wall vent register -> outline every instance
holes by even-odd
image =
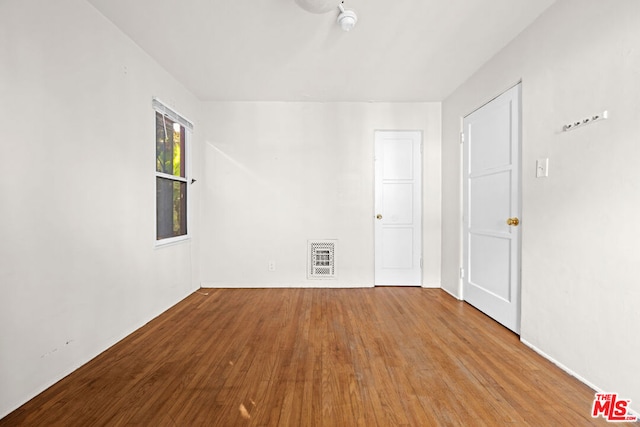
[[[337,276],[336,254],[337,240],[310,240],[308,243],[308,254],[309,266],[307,274],[307,279],[335,279]]]

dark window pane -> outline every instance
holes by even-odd
[[[156,178],[157,190],[157,240],[184,235],[187,233],[186,183],[158,177]]]
[[[156,112],[156,171],[176,176],[185,177],[185,163],[183,158],[185,153],[185,137],[186,131],[184,127],[168,118],[160,113]]]

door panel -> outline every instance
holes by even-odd
[[[511,299],[510,281],[511,241],[502,237],[486,235],[485,236],[471,235],[470,240],[470,252],[475,255],[470,260],[471,264],[469,270],[470,275],[469,281],[472,286],[478,287],[498,297],[507,302]]]
[[[383,255],[382,260],[384,269],[393,269],[404,270],[411,269],[413,265],[412,261],[414,257],[413,248],[413,228],[388,227],[383,229],[382,233],[382,237],[385,243],[383,250]]]
[[[413,201],[414,189],[412,183],[383,183],[382,212],[383,217],[386,219],[385,223],[389,225],[394,224],[398,225],[405,224],[412,224],[413,220]]]
[[[381,166],[383,170],[383,175],[385,180],[412,180],[414,176],[413,164],[414,150],[414,139],[386,138],[385,142],[381,143],[382,154],[381,159]]]
[[[469,146],[471,151],[470,162],[470,167],[472,171],[483,171],[502,166],[507,166],[512,164],[512,153],[511,148],[512,138],[511,129],[504,123],[511,123],[512,117],[512,106],[510,102],[501,103],[497,105],[491,104],[497,101],[500,102],[498,97],[468,117],[476,115],[475,119],[472,117],[473,129],[473,136],[475,143]]]
[[[421,228],[422,217],[421,186],[422,175],[421,170],[421,133],[417,131],[377,131],[375,135],[375,225],[374,229],[375,251],[375,285],[421,286],[422,280],[421,261],[422,251]]]
[[[520,212],[520,150],[520,85],[518,85],[463,119],[464,162],[463,173],[464,211],[463,234],[464,238],[463,261],[464,274],[463,283],[463,295],[465,300],[518,334],[520,323],[520,225],[508,225],[507,220],[511,218],[519,218]]]
[[[510,200],[505,195],[510,193],[511,189],[511,170],[481,176],[475,176],[470,181],[470,204],[473,208],[473,215],[469,215],[470,224],[472,232],[505,232],[509,230],[506,221],[510,214]]]

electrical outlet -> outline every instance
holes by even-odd
[[[271,260],[268,263],[268,271],[272,272],[276,271],[276,265],[275,261]]]

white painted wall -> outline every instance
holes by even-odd
[[[197,123],[198,101],[84,0],[3,0],[0,4],[0,144],[2,155],[0,194],[0,418],[183,298],[198,286],[192,271],[192,241],[155,250],[154,114],[151,105],[152,96],[160,97]]]
[[[372,286],[374,277],[374,167],[374,129],[422,130],[424,134],[424,286],[440,286],[440,103],[391,104],[383,103],[207,103],[203,115],[206,126],[205,138],[202,243],[200,263],[203,286],[222,287],[265,286],[342,287]],[[338,239],[338,280],[307,280],[307,239]],[[276,272],[268,272],[269,260],[276,262]]]
[[[561,0],[443,102],[443,219],[442,286],[449,292],[459,296],[460,236],[460,152],[459,135],[461,118],[522,79],[523,130],[522,295],[522,339],[594,386],[632,400],[632,407],[640,409],[640,341],[637,336],[640,325],[640,297],[638,251],[640,204],[640,145],[638,141],[640,122],[640,2],[633,0],[606,2],[598,0]],[[562,132],[562,124],[604,111],[609,110],[611,118],[567,133]],[[550,158],[549,178],[535,179],[535,159]]]

